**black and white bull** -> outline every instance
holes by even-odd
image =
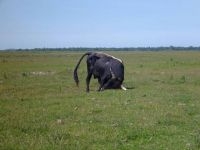
[[[86,82],[87,88],[86,86],[86,91],[89,92],[89,88],[90,80],[92,76],[93,75],[95,79],[97,78],[100,85],[98,91],[102,91],[105,89],[121,89],[126,90],[126,88],[122,85],[124,78],[124,66],[122,60],[114,57],[110,55],[104,53],[98,52],[87,52],[81,57],[76,66],[74,70],[74,79],[78,87],[79,81],[77,71],[78,68],[82,60],[86,55],[87,57],[87,73]]]

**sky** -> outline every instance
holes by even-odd
[[[170,46],[200,46],[200,0],[118,0],[0,0],[0,49],[9,49],[13,48],[17,49],[46,48],[83,47],[147,47]]]

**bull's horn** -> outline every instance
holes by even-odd
[[[127,89],[122,85],[121,84],[121,89],[126,91]]]

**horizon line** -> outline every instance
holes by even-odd
[[[139,49],[160,49],[158,48],[164,49],[168,49],[169,51],[169,49],[173,50],[174,48],[174,50],[178,49],[181,50],[179,49],[184,49],[184,50],[188,48],[189,49],[199,49],[200,51],[200,46],[140,46],[138,47],[50,47],[34,48],[12,48],[4,49],[0,49],[0,51],[18,51],[22,50],[20,51],[27,50],[48,50],[48,49],[50,50],[61,49],[59,50],[64,49],[62,50],[67,49],[65,50],[74,49],[136,49],[134,50]]]

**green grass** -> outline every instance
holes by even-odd
[[[96,80],[92,79],[91,84],[91,92],[86,94],[85,89],[86,65],[83,61],[78,71],[80,80],[80,88],[76,87],[72,77],[73,70],[78,60],[83,53],[79,52],[62,52],[0,52],[0,149],[101,149],[166,149],[175,150],[200,149],[200,58],[200,52],[166,52],[108,52],[111,54],[122,59],[125,65],[125,77],[124,86],[132,89],[126,91],[118,90],[108,90],[101,92],[95,92],[98,88],[98,84]]]

